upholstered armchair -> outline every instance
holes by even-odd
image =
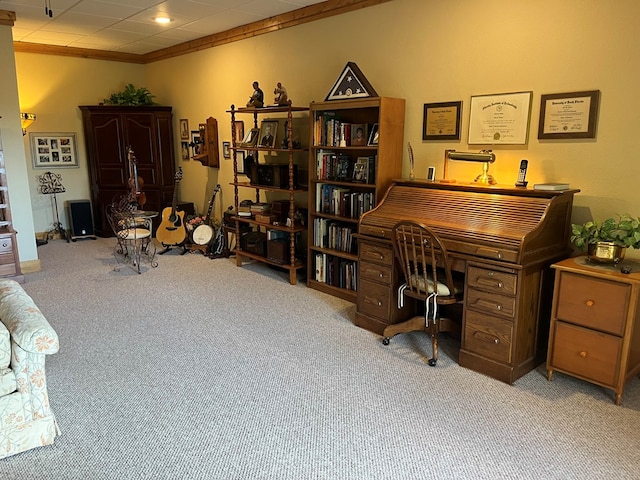
[[[33,301],[16,281],[2,278],[0,285],[0,458],[53,443],[56,436],[60,433],[54,416],[49,405],[45,372],[45,356],[58,352],[59,344],[58,336]]]

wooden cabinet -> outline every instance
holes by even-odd
[[[142,206],[146,210],[162,211],[165,206],[171,205],[173,195],[175,167],[173,142],[172,107],[152,106],[129,107],[123,106],[81,106],[88,161],[92,205],[96,234],[109,237],[111,233],[105,213],[105,207],[117,195],[125,194],[129,191],[128,182],[130,171],[128,163],[127,147],[131,147],[136,156],[138,176],[143,180],[142,190],[148,202]],[[153,223],[156,230],[161,218],[156,218]]]
[[[0,277],[10,277],[20,282],[24,281],[20,266],[17,244],[16,233],[13,227],[11,212],[9,201],[9,194],[7,184],[6,172],[2,144],[2,139],[0,136]]]
[[[227,112],[231,115],[232,149],[234,172],[234,202],[236,215],[231,218],[235,223],[236,246],[234,250],[237,266],[242,266],[245,259],[258,261],[287,270],[289,274],[289,282],[293,285],[297,283],[297,273],[305,268],[307,218],[296,213],[305,206],[307,188],[300,181],[300,172],[305,171],[307,150],[299,142],[302,125],[307,123],[308,107],[274,106],[262,108],[236,108],[233,104]],[[273,196],[272,200],[284,209],[279,218],[272,218],[271,211],[264,215],[239,216],[243,213],[240,209],[239,189],[255,189],[255,204],[270,203],[261,194]],[[256,132],[248,145],[239,136],[237,125],[241,116],[249,116],[251,123],[248,127]],[[258,120],[269,122],[270,129],[275,127],[275,136],[269,146],[259,146],[266,129],[258,135],[261,125]],[[244,164],[243,160],[251,157],[253,165]],[[245,175],[250,177],[249,181],[243,180]]]
[[[554,291],[547,363],[548,379],[551,380],[554,371],[565,373],[613,390],[615,394],[615,403],[619,405],[625,384],[640,372],[640,311],[638,307],[640,292],[640,262],[623,262],[632,267],[632,274],[621,274],[619,266],[589,264],[585,257],[569,258],[552,266],[557,271]]]
[[[378,204],[392,180],[401,176],[405,109],[405,100],[385,97],[372,97],[346,100],[315,102],[310,105],[311,130],[309,166],[309,243],[307,281],[309,287],[355,302],[362,287],[368,290],[362,294],[362,302],[373,308],[368,302],[374,301],[368,289],[378,283],[366,274],[358,273],[358,244],[357,235],[358,221],[362,213],[372,209]],[[365,263],[366,270],[370,275],[377,267],[374,261]]]

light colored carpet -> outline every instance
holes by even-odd
[[[634,379],[626,388],[622,406],[614,406],[612,392],[558,373],[549,383],[542,365],[510,386],[458,366],[456,341],[444,341],[437,368],[427,366],[424,359],[430,348],[426,336],[417,333],[395,337],[386,348],[377,336],[353,325],[354,305],[307,288],[305,284],[288,285],[288,275],[257,263],[238,268],[233,259],[208,259],[198,253],[181,256],[176,249],[159,258],[159,267],[138,275],[128,269],[112,272],[111,239],[70,243],[55,240],[39,248],[43,271],[28,275],[24,286],[60,335],[61,351],[47,360],[50,402],[63,432],[54,445],[0,460],[0,478],[5,479],[360,479],[631,479],[640,477],[640,381]]]

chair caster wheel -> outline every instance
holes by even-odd
[[[435,367],[437,362],[437,360],[432,358],[428,360],[428,365],[432,367]]]
[[[385,336],[382,340],[382,344],[385,345],[389,345],[390,341],[390,339],[386,337]]]

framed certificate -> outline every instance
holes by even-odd
[[[541,100],[540,115],[538,131],[538,139],[591,138],[595,138],[600,96],[600,90],[542,95]]]
[[[472,96],[471,100],[468,144],[498,145],[503,144],[523,145],[527,144],[529,127],[532,91],[509,93],[488,95]]]
[[[424,104],[423,130],[422,135],[423,140],[460,140],[460,121],[461,117],[462,101],[456,101],[454,102],[432,103]]]

